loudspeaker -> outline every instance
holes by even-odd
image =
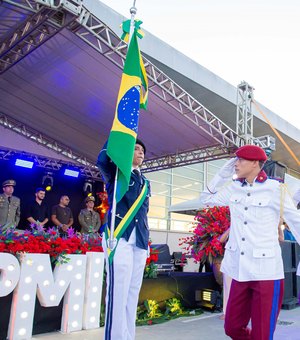
[[[293,255],[294,251],[293,252],[294,242],[285,241],[280,243],[281,247],[283,263],[284,267],[284,272],[288,272],[295,268],[293,259]]]
[[[284,294],[282,306],[282,309],[292,309],[297,307],[298,303],[299,285],[299,281],[296,274],[296,265],[297,265],[300,253],[300,249],[297,243],[289,241],[284,241],[286,242],[281,242],[282,255],[284,267],[284,273],[285,277],[284,282]]]
[[[284,294],[283,298],[282,309],[287,309],[287,310],[296,308],[298,304],[298,301],[296,288],[297,284],[296,282],[297,280],[296,273],[295,271],[293,272],[285,272],[284,287]]]
[[[282,179],[283,180],[284,180],[284,176],[286,171],[286,167],[282,164],[272,160],[267,160],[265,164],[264,165],[263,169],[266,173],[268,176]]]
[[[171,256],[169,248],[170,247],[166,244],[152,244],[151,247],[152,248],[157,250],[158,252],[158,261],[155,263],[160,264],[170,264],[171,262]]]

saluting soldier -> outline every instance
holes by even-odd
[[[234,339],[241,339],[245,340],[256,339],[272,339],[283,297],[284,274],[282,258],[278,235],[278,223],[281,216],[290,227],[298,243],[300,244],[300,223],[299,214],[291,198],[285,191],[285,187],[276,180],[268,177],[262,169],[267,157],[265,151],[257,145],[245,145],[236,150],[236,158],[230,160],[224,165],[210,182],[201,195],[201,201],[206,206],[229,206],[231,218],[231,227],[224,257],[221,268],[222,272],[233,278],[225,316],[225,334]],[[238,179],[232,180],[234,172]],[[247,327],[251,318],[251,329]]]
[[[10,179],[3,182],[2,184],[3,190],[3,194],[0,194],[0,232],[2,233],[8,229],[17,227],[20,220],[20,200],[17,196],[13,196],[14,188],[16,184],[15,180]]]
[[[78,217],[79,222],[81,226],[81,233],[89,234],[92,233],[97,233],[101,225],[99,213],[93,210],[94,208],[95,202],[95,198],[94,196],[90,196],[85,199],[86,207],[86,208],[81,210]]]

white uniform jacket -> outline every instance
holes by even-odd
[[[278,237],[278,227],[280,216],[280,205],[282,200],[284,219],[291,229],[298,243],[300,242],[300,215],[288,193],[281,195],[282,187],[277,180],[267,178],[266,174],[262,171],[257,177],[255,182],[251,185],[245,181],[236,180],[218,190],[218,187],[224,183],[224,179],[217,174],[213,180],[214,184],[213,189],[217,192],[212,192],[211,188],[204,191],[201,195],[201,199],[202,203],[208,206],[230,206],[231,222],[230,234],[221,268],[222,272],[239,281],[274,280],[284,278],[283,264]]]

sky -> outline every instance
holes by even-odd
[[[297,102],[300,95],[300,0],[136,0],[137,18],[143,20],[143,28],[169,44],[236,87],[241,81],[245,81],[255,88],[254,98],[274,112],[300,129],[300,108]],[[130,17],[129,10],[135,0],[100,0],[126,17]]]

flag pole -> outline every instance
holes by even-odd
[[[108,242],[108,246],[111,251],[115,248],[117,244],[117,240],[114,236],[115,225],[116,207],[117,204],[116,199],[117,180],[118,178],[118,167],[116,167],[116,171],[114,183],[113,202],[112,201],[111,217],[110,234]],[[136,1],[137,0],[133,0],[133,5],[130,9],[131,18],[130,27],[128,46],[129,47],[130,42],[132,35],[134,31],[134,22],[135,16],[137,12],[137,8],[135,7]]]
[[[130,42],[134,29],[134,22],[135,16],[137,12],[137,8],[135,7],[136,1],[137,0],[134,0],[133,3],[133,5],[130,9],[131,18],[130,29],[129,36],[128,47]]]
[[[116,207],[116,191],[117,187],[118,171],[118,167],[116,167],[116,171],[115,175],[114,186],[113,199],[111,213],[110,235],[110,237],[109,235],[108,246],[109,248],[112,252],[115,247],[117,243],[117,241],[115,237],[114,236],[115,225]]]

